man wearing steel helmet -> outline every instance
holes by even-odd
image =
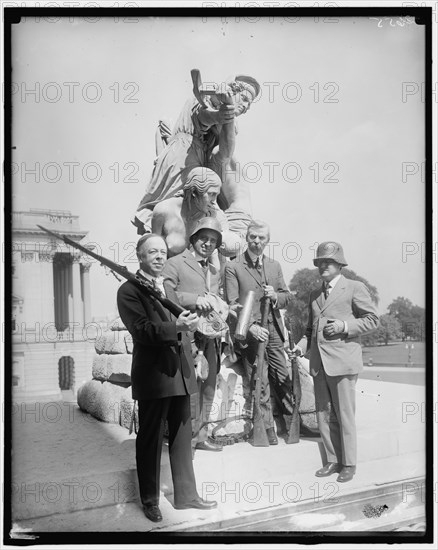
[[[219,296],[220,274],[218,269],[210,260],[214,251],[222,245],[221,225],[215,217],[204,217],[197,222],[191,230],[190,239],[191,247],[180,254],[169,259],[163,271],[164,285],[168,297],[173,294],[182,307],[200,314],[207,314],[215,308],[215,296]],[[216,387],[216,379],[220,364],[220,341],[216,338],[208,338],[197,331],[194,337],[194,343],[197,349],[198,355],[196,359],[198,378],[198,395],[193,396],[192,401],[193,416],[198,433],[192,442],[196,449],[212,451],[221,451],[222,447],[208,441],[207,423],[210,415]],[[208,374],[201,375],[200,367],[203,356],[208,364]]]
[[[331,241],[321,243],[318,247],[314,264],[319,270],[323,282],[323,286],[311,292],[309,303],[309,319],[305,338],[297,345],[298,352],[302,352],[301,346],[306,347],[310,360],[310,372],[314,379],[314,386],[318,425],[327,456],[327,463],[314,474],[318,477],[326,477],[338,472],[337,482],[349,482],[356,473],[357,451],[355,419],[355,388],[358,375],[363,370],[362,350],[357,338],[376,329],[379,323],[377,312],[366,286],[361,282],[345,278],[341,273],[343,266],[347,265],[341,244]]]

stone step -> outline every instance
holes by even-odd
[[[69,473],[62,475],[55,468],[49,477],[46,472],[20,482],[13,475],[12,494],[12,516],[17,520],[123,504],[139,501],[137,477],[135,465],[135,443],[131,435],[117,448],[102,439],[102,452],[108,453],[105,458],[96,452],[98,447],[87,448],[87,443],[82,447],[87,456],[87,465],[81,465],[82,473],[70,462]],[[308,486],[312,485],[313,474],[323,463],[323,449],[317,439],[301,439],[300,444],[288,445],[280,437],[278,446],[265,448],[253,447],[247,442],[225,447],[221,453],[196,452],[194,462],[199,492],[214,499],[219,493],[234,495],[268,490],[271,483],[273,488],[291,486],[286,490],[295,495],[298,490],[296,480],[301,476],[310,476]],[[397,434],[393,434],[393,446],[388,433],[368,434],[370,439],[364,439],[364,434],[360,434],[359,441],[360,465],[369,463],[368,457],[377,452],[364,452],[370,448],[370,442],[378,442],[379,459],[391,457],[397,449]],[[173,491],[167,443],[163,447],[161,474],[161,489],[163,497],[172,501]],[[247,476],[243,471],[249,463],[257,465],[257,476]],[[111,432],[124,430],[117,426],[104,425],[103,429],[111,428]],[[69,460],[74,460],[74,451],[69,454]],[[248,470],[254,474],[254,465]],[[123,469],[118,469],[127,459]],[[121,437],[128,435],[125,429]],[[213,468],[216,475],[210,475]]]
[[[270,478],[260,478],[260,465],[254,461],[248,462],[239,482],[221,477],[223,471],[207,477],[205,465],[196,467],[199,493],[205,498],[218,501],[218,507],[210,511],[188,510],[175,510],[172,495],[162,493],[159,500],[164,522],[155,524],[146,519],[138,502],[120,502],[106,506],[95,506],[89,509],[58,513],[36,518],[14,520],[13,532],[17,536],[30,531],[39,532],[153,532],[158,534],[167,532],[256,531],[315,531],[322,530],[351,531],[386,530],[397,524],[424,519],[425,486],[421,452],[407,455],[365,463],[359,468],[354,479],[348,484],[336,484],[336,476],[324,479],[316,478],[313,471],[308,470],[297,474],[291,464],[289,475],[280,477],[271,471]],[[244,452],[236,447],[242,463]],[[387,507],[382,515],[382,505]]]
[[[74,402],[18,403],[13,411],[12,474],[12,516],[15,521],[116,505],[121,506],[138,500],[138,493],[135,460],[135,435],[117,425],[100,422],[80,410]],[[279,437],[279,445],[266,448],[252,447],[248,442],[228,446],[220,453],[196,451],[194,463],[199,493],[214,498],[223,491],[232,495],[244,491],[269,490],[270,484],[274,487],[288,487],[291,492],[299,490],[294,483],[307,476],[309,487],[315,482],[314,473],[325,461],[323,449],[318,439],[302,439],[299,444],[288,445]],[[358,461],[360,467],[377,460],[388,460],[417,452],[421,457],[419,475],[424,461],[424,422],[420,410],[423,389],[394,384],[363,380],[358,383],[357,423],[358,427]],[[172,501],[172,486],[167,446],[163,447],[161,487],[164,498]],[[412,477],[414,471],[400,472],[396,470],[387,473],[397,479]]]

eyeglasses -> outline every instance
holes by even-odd
[[[198,237],[198,239],[196,240],[203,242],[201,243],[206,244],[209,242],[213,245],[216,245],[217,241],[217,239],[213,237]]]

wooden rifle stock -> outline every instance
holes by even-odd
[[[93,251],[81,245],[64,235],[47,229],[42,226],[37,224],[39,228],[51,236],[62,241],[71,246],[98,260],[101,264],[107,267],[112,271],[120,275],[140,287],[143,291],[156,299],[177,318],[185,310],[178,304],[161,295],[150,283],[134,274],[130,272],[127,268],[93,252]]]
[[[291,390],[294,401],[293,411],[291,421],[287,443],[290,444],[300,442],[300,419],[299,410],[301,399],[301,385],[297,358],[293,356],[291,360],[292,373],[291,377],[292,381],[291,386]],[[291,351],[295,345],[292,333],[288,331],[289,339],[289,345]]]
[[[265,341],[259,341],[256,359],[254,366],[255,372],[255,387],[253,405],[253,445],[265,447],[269,446],[269,442],[260,406],[261,392],[261,387],[263,376],[263,370],[265,367],[265,353],[267,342]],[[266,328],[270,302],[269,298],[263,298],[262,307],[261,327]]]

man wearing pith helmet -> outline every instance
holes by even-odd
[[[348,279],[342,274],[343,267],[347,265],[342,247],[338,242],[329,241],[319,244],[313,264],[318,267],[323,286],[311,292],[309,302],[309,319],[305,337],[298,345],[299,352],[306,348],[310,361],[310,372],[313,377],[318,425],[327,456],[327,463],[314,474],[318,477],[325,477],[338,472],[337,482],[349,482],[356,473],[357,453],[355,418],[355,390],[358,374],[363,370],[362,349],[357,337],[377,329],[379,322],[377,312],[366,286],[361,282]]]

